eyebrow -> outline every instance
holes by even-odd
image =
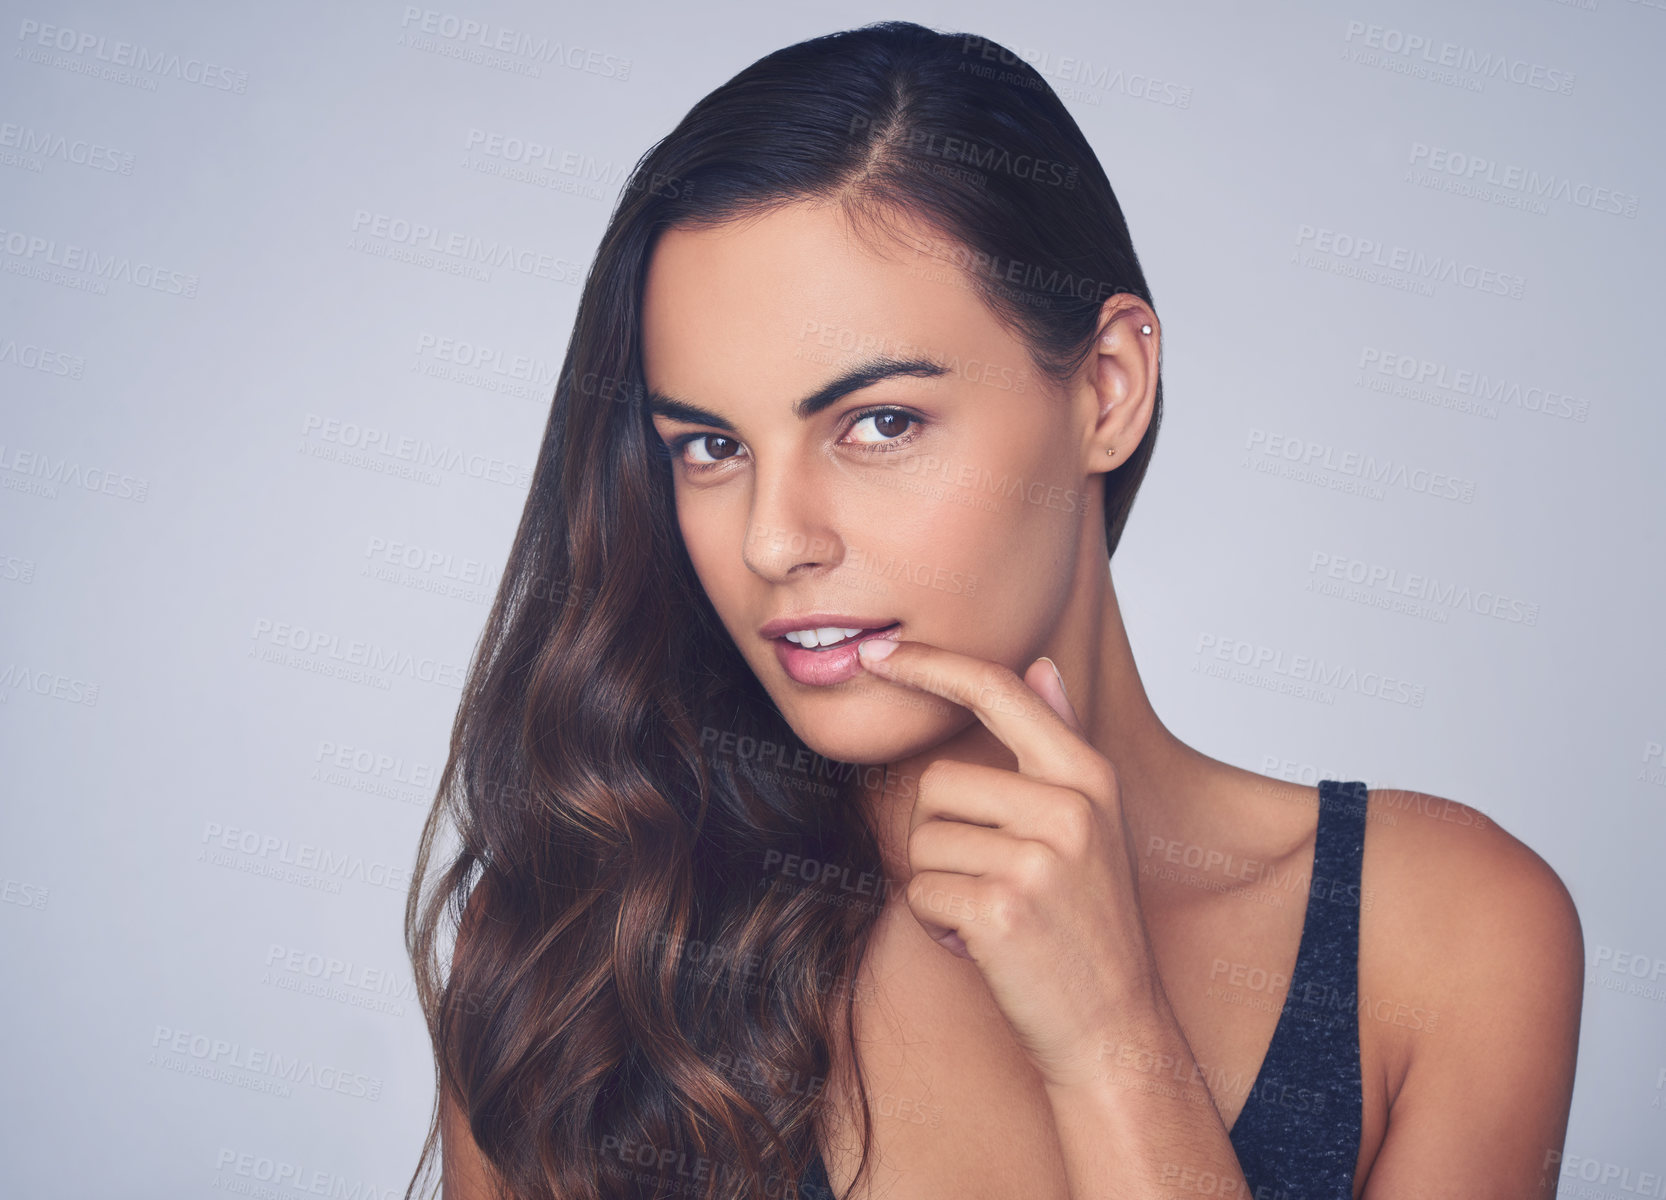
[[[921,358],[905,359],[880,356],[866,360],[830,381],[793,405],[793,413],[803,421],[811,418],[848,394],[893,376],[934,377],[948,374],[949,367],[934,360]],[[733,425],[720,415],[683,400],[647,388],[646,392],[651,413],[690,423],[709,425],[731,433],[735,432]]]

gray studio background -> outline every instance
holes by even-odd
[[[1154,707],[1180,736],[1215,757],[1311,785],[1324,776],[1427,791],[1480,808],[1552,863],[1579,902],[1587,949],[1584,1029],[1561,1195],[1654,1196],[1666,1164],[1666,937],[1660,882],[1666,811],[1659,298],[1666,216],[1662,0],[1437,4],[1032,4],[500,4],[0,4],[0,945],[8,985],[0,1055],[0,1193],[31,1197],[339,1194],[398,1196],[413,1166],[431,1101],[431,1060],[399,937],[405,886],[467,663],[518,516],[584,274],[624,173],[699,97],[760,54],[806,36],[893,15],[990,34],[1038,64],[1074,111],[1118,189],[1164,321],[1167,415],[1115,572]],[[1315,660],[1352,683],[1313,682],[1296,663]],[[513,248],[494,266],[468,248]]]

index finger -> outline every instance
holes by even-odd
[[[871,639],[858,645],[858,659],[869,672],[888,680],[934,694],[971,710],[992,734],[1016,755],[1019,772],[1058,785],[1079,787],[1088,782],[1088,755],[1098,753],[1013,671],[1000,664],[919,641]],[[882,658],[868,658],[874,647],[891,646]]]

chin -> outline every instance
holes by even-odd
[[[961,730],[977,718],[967,710],[929,694],[905,692],[891,685],[880,691],[855,687],[857,680],[828,693],[777,705],[794,731],[811,750],[827,759],[864,765],[892,763],[930,748]]]

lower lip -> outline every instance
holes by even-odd
[[[896,639],[900,631],[900,623],[881,630],[868,631],[826,650],[808,649],[788,641],[784,637],[773,639],[777,656],[787,674],[798,683],[814,686],[827,686],[843,682],[863,672],[856,648],[863,642],[877,638]]]

